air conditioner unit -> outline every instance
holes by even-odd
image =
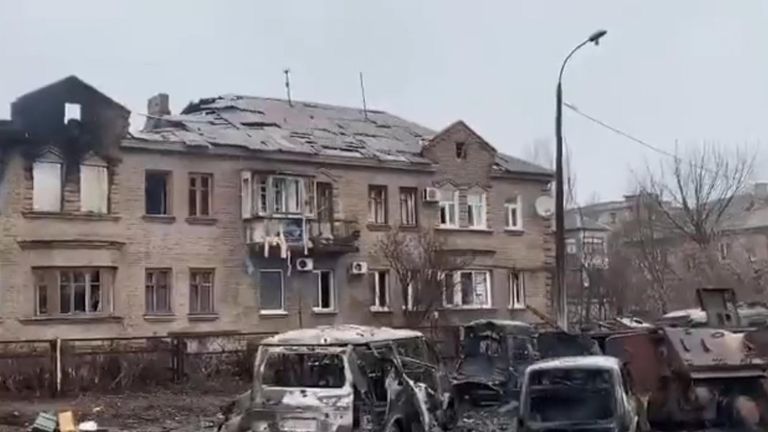
[[[311,258],[298,258],[295,263],[296,269],[299,271],[312,271],[314,267],[313,259]]]
[[[438,202],[440,199],[440,193],[438,189],[436,188],[428,187],[423,190],[423,201],[426,202]]]
[[[363,261],[353,261],[350,270],[351,274],[359,275],[366,274],[368,271],[368,267],[367,262]]]

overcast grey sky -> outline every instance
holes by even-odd
[[[174,113],[193,99],[227,93],[284,97],[282,68],[291,67],[294,99],[360,106],[358,71],[364,72],[369,106],[382,109],[439,130],[458,118],[466,121],[499,150],[523,156],[534,140],[554,140],[554,89],[559,64],[570,49],[598,27],[609,31],[599,47],[587,46],[570,62],[565,81],[565,98],[580,109],[662,148],[674,150],[674,142],[691,143],[708,140],[730,145],[768,142],[765,101],[768,89],[768,2],[758,0],[532,1],[360,1],[151,1],[15,1],[1,0],[0,9],[0,118],[9,117],[9,102],[25,92],[74,73],[134,111],[144,112],[148,96],[161,91],[169,93]],[[618,198],[628,189],[629,170],[661,157],[566,110],[565,131],[582,199],[597,191],[602,199]],[[761,162],[757,176],[766,180],[766,164]]]

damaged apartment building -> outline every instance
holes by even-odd
[[[535,200],[550,193],[551,171],[499,152],[461,120],[437,132],[380,111],[257,97],[228,95],[201,100],[172,115],[167,94],[149,99],[146,124],[129,127],[130,111],[73,75],[20,97],[12,105],[12,119],[0,122],[1,169],[0,222],[3,230],[0,251],[0,339],[166,335],[173,332],[275,331],[326,324],[346,323],[403,326],[404,294],[376,247],[378,239],[392,231],[434,230],[449,253],[472,256],[471,265],[445,275],[447,289],[432,318],[441,324],[461,324],[480,317],[536,321],[537,311],[548,313],[553,251],[550,218],[536,214]]]

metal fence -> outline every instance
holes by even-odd
[[[251,378],[253,360],[259,341],[274,334],[264,332],[191,333],[152,337],[87,338],[19,341],[0,341],[0,393],[9,393],[15,395],[56,396],[61,394],[91,391],[107,392],[183,383],[187,386],[203,389],[214,387],[224,388],[233,382],[247,383]],[[449,365],[457,357],[459,344],[459,328],[454,326],[419,328],[433,343]]]

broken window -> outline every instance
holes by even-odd
[[[62,163],[58,162],[40,161],[36,161],[33,165],[33,209],[36,211],[60,212],[62,208]]]
[[[458,227],[457,218],[459,197],[458,196],[458,191],[444,191],[440,190],[439,215],[439,227]]]
[[[261,312],[285,312],[285,300],[283,278],[282,270],[261,270],[259,287],[260,297],[260,304]]]
[[[65,103],[64,108],[64,125],[70,120],[74,120],[81,121],[81,105],[78,103]]]
[[[444,303],[446,307],[474,307],[483,308],[491,306],[491,301],[490,272],[486,270],[467,270],[448,273],[444,277],[445,284],[444,299]]]
[[[342,388],[346,382],[346,372],[343,356],[338,354],[303,352],[269,352],[263,368],[262,382],[263,386],[294,388]]]
[[[389,303],[388,270],[376,270],[369,273],[369,282],[373,299],[373,303],[371,309],[376,310],[389,310]]]
[[[369,211],[368,222],[374,224],[387,224],[387,187],[379,185],[369,185],[369,194],[368,201]]]
[[[145,172],[145,210],[147,215],[170,215],[170,173],[166,172],[150,171]]]
[[[580,369],[547,369],[534,372],[530,376],[531,395],[529,408],[531,420],[537,422],[570,422],[608,420],[614,418],[615,402],[615,385],[610,370],[596,369],[578,368]]]
[[[145,290],[146,314],[168,314],[172,313],[171,300],[171,269],[146,269],[146,276]]]
[[[209,314],[214,313],[214,270],[210,269],[198,269],[190,271],[190,314]]]
[[[36,299],[35,310],[35,315],[48,315],[48,285],[46,281],[46,276],[44,270],[35,270],[33,273],[35,284],[35,295]]]
[[[241,218],[250,218],[253,213],[253,197],[252,182],[256,180],[250,171],[241,171]]]
[[[605,253],[605,245],[603,237],[588,236],[583,237],[583,249],[585,254],[596,255],[601,255]]]
[[[303,204],[304,186],[301,178],[287,177],[272,177],[273,203],[273,209],[274,213],[302,213]]]
[[[107,164],[97,158],[86,163],[80,165],[80,202],[81,211],[103,214],[108,213],[109,188],[109,178]]]
[[[486,197],[485,193],[471,193],[467,195],[467,223],[470,228],[486,228]]]
[[[461,160],[466,159],[467,154],[466,149],[466,144],[463,142],[456,142],[455,145],[455,150],[456,158]]]
[[[507,200],[504,205],[506,222],[505,227],[510,230],[521,230],[523,226],[520,210],[521,205],[519,196],[516,196]]]
[[[400,224],[406,226],[417,226],[417,209],[416,205],[417,189],[409,187],[400,187],[400,207],[401,217]]]
[[[211,215],[212,188],[213,178],[212,174],[189,174],[189,216],[206,217]]]
[[[333,311],[335,308],[335,296],[333,272],[330,270],[320,270],[315,272],[317,279],[317,288],[316,297],[312,308],[316,311]]]
[[[509,273],[510,295],[510,308],[515,309],[526,309],[525,292],[525,277],[524,273],[517,271],[512,271]]]
[[[80,269],[76,270],[59,270],[59,313],[63,314],[78,313],[97,313],[102,311],[102,294],[101,271],[97,269],[91,270]]]

